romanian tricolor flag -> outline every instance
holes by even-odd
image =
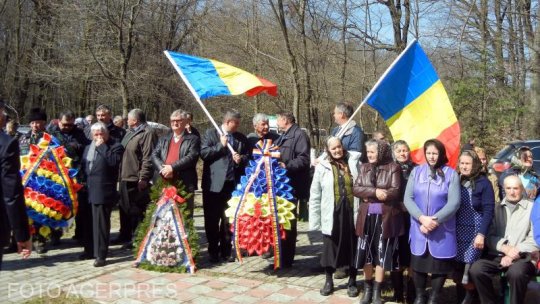
[[[215,60],[166,51],[165,54],[186,83],[194,95],[201,99],[205,99],[216,96],[238,95],[245,93],[249,96],[253,96],[266,91],[270,95],[277,96],[277,86],[264,78],[258,77],[245,71]]]
[[[415,40],[403,52],[387,70],[366,98],[368,104],[379,112],[388,126],[395,140],[405,140],[410,146],[412,160],[418,163],[425,162],[423,147],[424,142],[429,139],[436,138],[443,142],[446,148],[450,166],[455,167],[460,151],[460,127],[444,87],[435,70],[419,43]]]

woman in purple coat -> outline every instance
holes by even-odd
[[[447,276],[453,269],[453,261],[457,251],[455,214],[459,207],[460,199],[460,189],[459,176],[453,169],[446,165],[448,161],[444,145],[438,139],[430,139],[424,143],[424,153],[427,163],[417,167],[412,171],[408,181],[404,198],[405,205],[411,216],[411,225],[410,229],[411,265],[413,272],[413,279],[416,290],[415,304],[425,303],[425,291],[428,273],[432,273],[431,280],[432,292],[428,303],[439,303],[439,296]]]

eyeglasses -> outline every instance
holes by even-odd
[[[171,119],[170,122],[171,124],[176,123],[181,123],[185,120],[181,119]]]
[[[60,124],[64,127],[73,127],[76,125],[72,123],[62,123]]]

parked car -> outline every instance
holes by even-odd
[[[514,141],[509,143],[494,156],[489,162],[488,167],[493,170],[496,174],[500,174],[511,166],[510,161],[512,157],[515,153],[520,147],[526,146],[530,148],[533,154],[533,167],[536,172],[540,173],[540,140],[527,140],[525,141]]]

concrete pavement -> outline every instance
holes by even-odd
[[[5,255],[3,269],[0,273],[0,299],[6,299],[11,303],[19,303],[37,296],[53,298],[58,297],[61,291],[70,296],[79,296],[94,302],[103,303],[275,303],[283,302],[302,303],[356,303],[360,298],[349,298],[346,294],[347,279],[334,280],[337,290],[329,297],[319,296],[319,289],[324,285],[324,274],[318,271],[319,261],[318,255],[322,245],[322,238],[320,233],[307,232],[307,223],[299,222],[296,260],[293,268],[276,271],[269,270],[268,266],[273,260],[265,260],[258,256],[244,258],[244,263],[229,263],[209,264],[203,225],[202,209],[198,208],[195,214],[195,226],[201,238],[201,255],[199,259],[197,273],[193,275],[185,274],[159,273],[132,268],[133,258],[130,251],[121,249],[120,246],[111,246],[110,257],[106,266],[101,268],[93,268],[93,260],[79,261],[78,256],[82,250],[72,239],[63,239],[63,244],[42,256],[34,253],[29,260],[20,260],[16,254]],[[445,298],[453,299],[453,288],[445,288]],[[117,231],[117,223],[113,221],[113,231]],[[360,287],[362,277],[358,275],[358,283]],[[386,291],[384,295],[391,295]]]

